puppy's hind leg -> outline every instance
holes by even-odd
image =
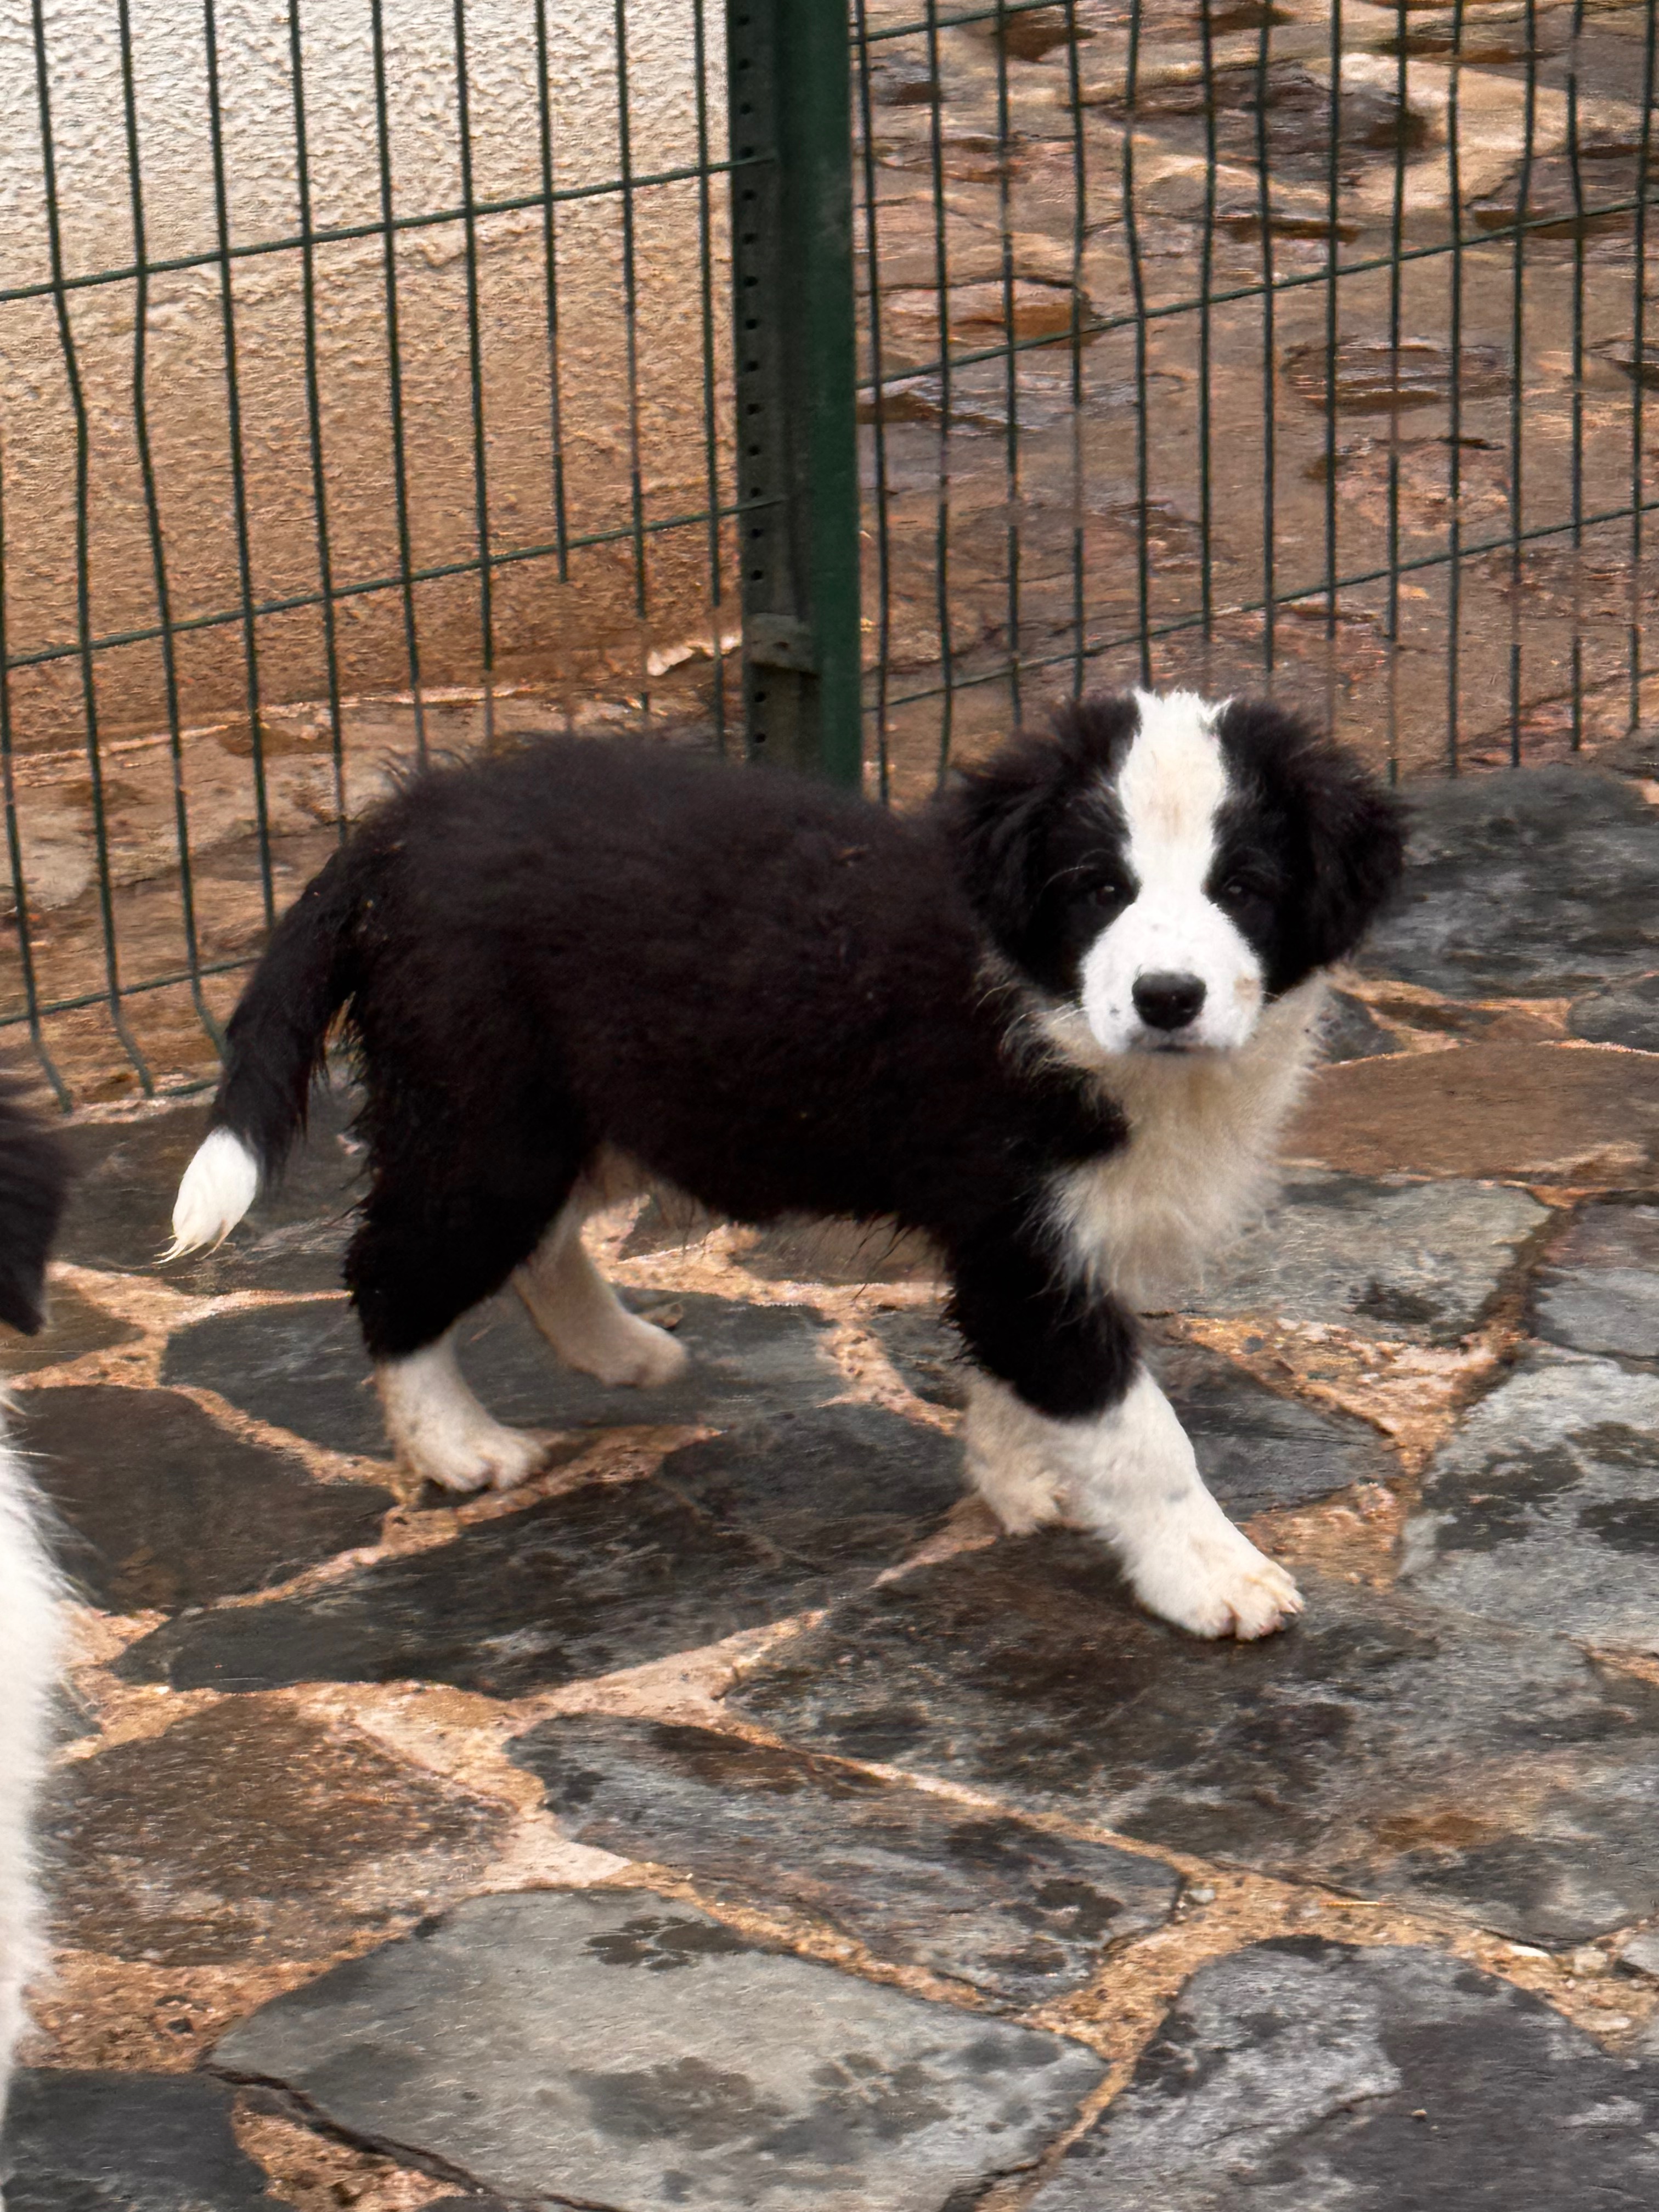
[[[453,1492],[512,1488],[526,1479],[542,1462],[544,1447],[536,1437],[496,1422],[475,1397],[459,1370],[454,1343],[455,1325],[468,1310],[499,1290],[533,1249],[548,1220],[568,1194],[572,1177],[546,1171],[509,1186],[501,1178],[487,1196],[475,1189],[432,1188],[427,1182],[395,1175],[381,1167],[347,1258],[346,1270],[396,1455],[410,1471]]]
[[[497,1422],[474,1395],[459,1370],[452,1331],[409,1356],[376,1362],[375,1380],[395,1456],[411,1472],[448,1490],[465,1493],[488,1487],[502,1490],[517,1486],[537,1470],[544,1449],[535,1437]]]
[[[685,1350],[669,1333],[629,1312],[596,1268],[581,1240],[585,1207],[580,1192],[567,1203],[528,1261],[514,1273],[514,1285],[534,1322],[561,1361],[610,1385],[658,1387],[677,1380],[689,1364]]]

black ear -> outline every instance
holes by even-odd
[[[999,949],[1018,959],[1038,899],[1044,831],[1052,811],[1071,780],[1071,763],[1059,742],[1047,737],[1019,736],[1000,748],[987,763],[958,772],[939,800],[948,836],[954,847],[958,876],[976,913]]]
[[[1352,952],[1395,892],[1404,871],[1406,812],[1401,801],[1350,757],[1329,746],[1320,748],[1303,763],[1301,781],[1306,811],[1310,871],[1304,923],[1312,966],[1327,966]]]
[[[1042,945],[1052,933],[1048,832],[1069,801],[1097,778],[1108,778],[1118,769],[1139,726],[1139,707],[1131,695],[1106,695],[1063,704],[1054,711],[1050,735],[1017,734],[984,763],[958,772],[941,798],[949,834],[956,848],[958,874],[977,913],[1000,949],[1046,981],[1054,981]]]
[[[0,1082],[0,1322],[26,1334],[37,1334],[44,1320],[45,1271],[67,1195],[70,1177],[67,1154],[59,1139],[17,1101],[17,1086]]]
[[[1340,961],[1353,950],[1398,887],[1404,866],[1406,810],[1398,798],[1352,756],[1290,714],[1263,702],[1230,702],[1216,723],[1231,775],[1243,790],[1255,790],[1279,827],[1291,890],[1284,918],[1281,989],[1309,971]]]

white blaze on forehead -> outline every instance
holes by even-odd
[[[1216,709],[1194,693],[1181,691],[1162,696],[1138,691],[1139,726],[1116,781],[1116,793],[1128,833],[1127,856],[1145,893],[1200,891],[1213,860],[1215,817],[1226,795],[1227,780],[1222,750],[1213,727]]]
[[[1152,1034],[1135,1005],[1135,985],[1142,976],[1165,974],[1190,978],[1204,986],[1202,1006],[1180,1033],[1182,1044],[1235,1050],[1249,1039],[1262,1003],[1261,963],[1231,918],[1206,892],[1217,855],[1217,818],[1230,791],[1224,757],[1214,728],[1218,710],[1190,692],[1136,695],[1139,723],[1112,789],[1126,830],[1124,854],[1138,886],[1133,899],[1102,932],[1082,961],[1080,998],[1085,1021],[1097,1046],[1110,1054],[1146,1043]]]

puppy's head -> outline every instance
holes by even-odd
[[[1351,951],[1398,880],[1403,853],[1400,806],[1351,758],[1288,713],[1266,704],[1230,701],[1218,707],[1180,692],[1106,697],[1063,709],[1049,738],[1017,738],[985,764],[962,775],[945,802],[964,886],[997,950],[1048,997],[1079,1006],[1097,1046],[1106,1053],[1237,1050],[1251,1039],[1265,1005]]]
[[[39,1332],[44,1319],[46,1267],[66,1198],[69,1179],[68,1158],[58,1138],[17,1100],[15,1088],[0,1080],[0,1322],[27,1335]]]

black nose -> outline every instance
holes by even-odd
[[[1196,1018],[1205,1001],[1206,988],[1204,981],[1192,975],[1159,972],[1142,975],[1133,984],[1132,995],[1137,1012],[1149,1028],[1170,1032],[1186,1027]]]

